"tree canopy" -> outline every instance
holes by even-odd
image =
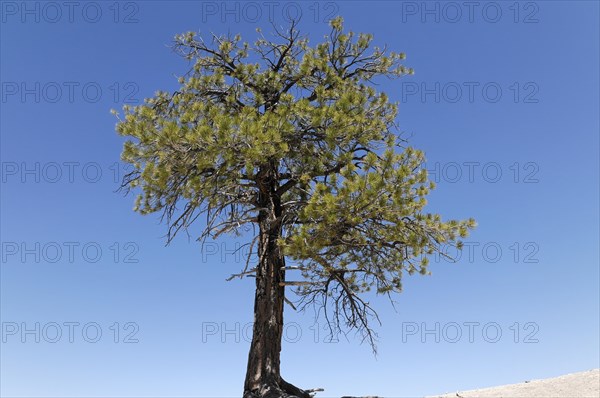
[[[413,148],[399,136],[396,120],[398,106],[373,83],[380,77],[397,78],[414,72],[403,64],[404,54],[372,46],[372,35],[344,32],[342,18],[335,18],[326,39],[312,48],[293,22],[289,29],[276,29],[272,40],[260,33],[254,44],[243,42],[240,36],[213,36],[208,43],[192,31],[176,37],[174,50],[190,62],[191,69],[179,79],[179,89],[174,92],[160,91],[140,105],[124,107],[124,117],[118,122],[117,131],[127,138],[121,158],[134,168],[124,179],[123,188],[138,190],[135,210],[143,214],[159,212],[168,226],[168,242],[181,230],[187,230],[200,216],[207,217],[198,238],[217,237],[225,233],[243,234],[245,225],[256,225],[276,239],[277,249],[298,268],[297,281],[283,280],[282,285],[294,285],[300,309],[312,304],[322,307],[333,332],[355,327],[373,344],[374,338],[368,321],[377,315],[367,300],[369,291],[388,295],[401,290],[403,273],[427,273],[428,257],[446,243],[461,247],[461,240],[475,224],[474,220],[443,220],[439,215],[425,212],[426,196],[435,185],[427,178],[423,152]],[[243,275],[257,271],[250,258]],[[259,240],[259,233],[248,242],[253,248]]]

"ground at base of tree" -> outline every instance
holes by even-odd
[[[521,383],[474,390],[453,392],[429,397],[433,398],[515,398],[596,398],[600,397],[600,369],[594,369],[592,370],[565,375],[553,378],[527,381]]]

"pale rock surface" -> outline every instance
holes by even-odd
[[[521,383],[481,389],[441,394],[430,398],[526,398],[600,398],[600,369],[564,375],[559,377],[529,381]]]

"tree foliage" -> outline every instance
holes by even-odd
[[[209,44],[193,32],[176,36],[175,51],[191,62],[191,70],[179,79],[180,88],[172,93],[161,91],[141,105],[125,108],[116,130],[127,138],[121,158],[134,166],[123,182],[124,189],[139,188],[135,210],[143,214],[160,212],[168,225],[168,242],[181,230],[186,230],[200,215],[206,216],[205,227],[199,238],[216,237],[224,233],[241,233],[243,225],[261,223],[260,213],[277,234],[278,249],[296,264],[302,276],[295,289],[301,309],[314,304],[323,309],[333,332],[346,327],[358,329],[371,343],[375,340],[368,322],[377,316],[367,300],[369,290],[382,295],[400,291],[403,273],[427,273],[427,257],[445,244],[461,245],[460,241],[476,223],[472,219],[443,221],[439,215],[425,212],[426,196],[435,185],[428,180],[422,152],[410,147],[397,136],[397,104],[390,102],[386,94],[375,89],[374,80],[380,77],[396,78],[413,72],[402,64],[405,55],[372,46],[372,35],[344,31],[341,17],[331,21],[331,33],[313,48],[292,23],[290,30],[275,30],[275,38],[268,40],[262,33],[252,45],[235,36],[214,36]],[[240,275],[254,272],[251,263]]]

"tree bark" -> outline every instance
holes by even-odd
[[[278,246],[277,240],[281,235],[281,212],[280,199],[276,193],[273,174],[265,173],[260,185],[259,201],[264,210],[260,211],[258,219],[259,227],[259,236],[258,249],[259,261],[256,272],[256,287],[254,309],[253,335],[248,360],[247,372],[244,387],[244,398],[272,398],[287,397],[310,398],[310,394],[284,381],[280,373],[280,355],[282,343],[284,299],[285,287],[279,284],[285,280],[285,258]]]

